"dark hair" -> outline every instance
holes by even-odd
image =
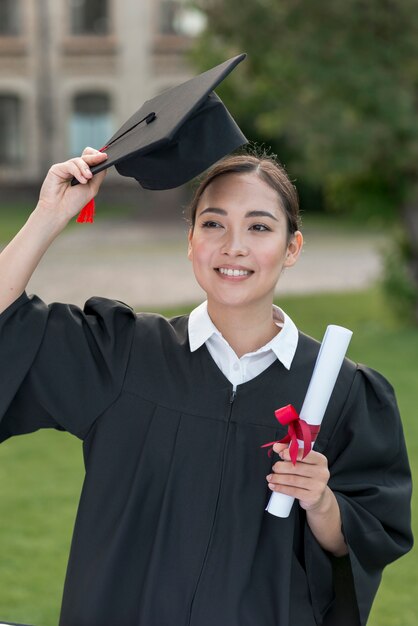
[[[192,229],[195,224],[196,213],[199,202],[206,188],[219,176],[236,173],[237,174],[254,173],[270,186],[277,193],[280,203],[286,214],[288,226],[288,235],[290,236],[296,232],[300,226],[299,204],[297,190],[290,180],[283,166],[271,155],[264,154],[260,155],[248,153],[242,153],[224,158],[209,169],[204,176],[196,190],[188,208],[189,221]]]

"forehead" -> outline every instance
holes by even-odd
[[[256,174],[252,173],[231,173],[223,174],[214,179],[206,188],[201,197],[197,209],[197,213],[208,207],[215,207],[225,209],[240,209],[244,210],[268,209],[278,215],[283,213],[283,208],[278,193]]]

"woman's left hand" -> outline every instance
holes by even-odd
[[[330,475],[327,458],[323,455],[313,450],[302,460],[302,451],[299,449],[296,465],[291,462],[287,444],[274,444],[273,450],[280,455],[283,460],[275,463],[272,468],[273,472],[267,478],[269,487],[272,491],[282,493],[298,499],[301,507],[306,510],[307,521],[314,536],[323,548],[338,557],[347,554],[348,550],[342,531],[342,524],[339,506],[335,495],[328,486]]]
[[[282,459],[273,465],[271,474],[267,476],[268,486],[273,491],[282,493],[298,499],[301,507],[309,512],[318,509],[326,503],[330,474],[326,457],[320,453],[313,450],[302,460],[302,450],[299,450],[296,465],[291,462],[288,445],[276,443],[273,448],[274,452],[278,453]]]

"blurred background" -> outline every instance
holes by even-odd
[[[376,368],[391,380],[397,392],[414,473],[418,451],[417,401],[418,367],[418,14],[416,0],[335,0],[331,3],[297,0],[0,0],[0,248],[14,235],[36,203],[39,187],[50,165],[80,153],[86,144],[99,148],[145,100],[243,51],[249,56],[217,91],[249,139],[259,147],[276,153],[299,190],[306,246],[300,262],[278,282],[277,301],[304,331],[320,339],[328,322],[341,324],[355,330],[349,356]],[[127,301],[138,310],[157,310],[167,315],[188,311],[203,298],[186,259],[186,206],[194,184],[166,192],[146,192],[137,183],[110,170],[98,198],[95,225],[71,225],[51,247],[29,286],[44,299],[82,303],[94,293]],[[62,585],[83,470],[79,443],[60,433],[44,432],[5,443],[0,451],[0,619],[50,626],[57,624]],[[418,612],[413,594],[418,588],[418,559],[415,551],[387,569],[369,622],[373,626],[417,626]]]
[[[4,190],[9,189],[15,201],[17,192],[35,192],[51,164],[79,154],[86,145],[100,147],[113,133],[146,99],[191,77],[193,72],[186,58],[196,34],[204,28],[204,14],[176,0],[127,0],[121,3],[111,0],[0,0],[0,179]],[[114,173],[109,182],[116,186],[120,180]]]

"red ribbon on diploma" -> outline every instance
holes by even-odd
[[[81,210],[75,222],[82,223],[94,223],[95,207],[95,201],[93,197]],[[104,146],[98,151],[104,152],[108,146]]]
[[[302,458],[305,458],[312,448],[312,444],[315,440],[320,430],[320,425],[312,425],[301,419],[295,408],[290,404],[275,411],[275,416],[279,423],[288,427],[288,433],[283,439],[267,443],[261,446],[262,448],[269,447],[268,455],[271,456],[273,451],[272,448],[275,443],[290,443],[289,450],[292,463],[296,464],[299,448],[298,440],[303,441],[303,453]]]

